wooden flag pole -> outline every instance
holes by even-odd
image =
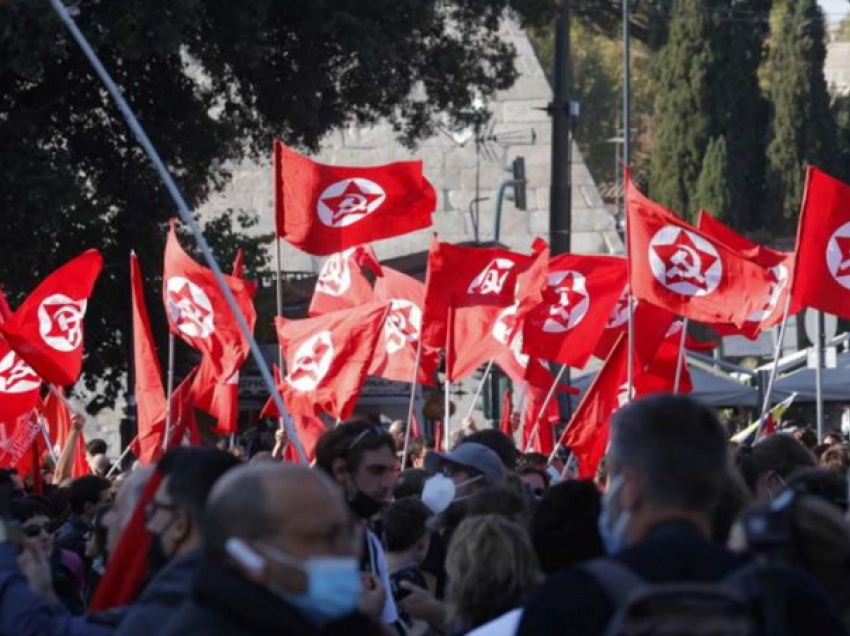
[[[415,405],[416,391],[418,384],[418,375],[421,362],[421,358],[423,346],[422,341],[422,334],[420,329],[417,347],[416,359],[414,369],[413,377],[411,381],[411,388],[406,425],[401,470],[404,471],[407,466],[409,445],[411,434],[412,424]]]
[[[682,322],[680,340],[677,358],[677,364],[675,374],[673,393],[678,394],[679,392],[681,380],[683,364],[686,364],[686,341],[687,335],[688,319],[684,318]]]

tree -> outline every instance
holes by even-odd
[[[552,0],[327,0],[312,2],[289,0],[128,0],[119,3],[79,0],[77,21],[116,79],[174,174],[190,206],[194,207],[227,182],[226,162],[268,153],[272,137],[279,136],[291,144],[314,149],[325,134],[352,121],[366,123],[388,118],[408,145],[431,132],[438,117],[462,118],[475,102],[511,85],[516,76],[513,48],[500,37],[499,24],[506,11],[515,9],[524,21],[552,14]],[[0,281],[15,305],[45,274],[90,246],[104,253],[105,268],[89,308],[86,327],[90,351],[86,364],[86,386],[98,393],[92,411],[113,403],[126,370],[129,327],[128,252],[134,248],[148,277],[161,267],[165,222],[175,211],[156,175],[81,54],[46,3],[10,0],[0,4],[0,203],[4,223],[0,238]],[[161,311],[161,302],[151,301],[152,312]]]
[[[736,187],[726,184],[730,207],[736,212],[728,218],[734,225],[744,229],[751,225],[762,179],[760,165],[762,131],[764,127],[765,108],[759,91],[758,74],[766,29],[739,17],[770,3],[760,0],[677,0],[673,5],[667,42],[656,58],[658,90],[650,182],[651,196],[690,219],[699,211],[693,199],[711,139],[725,137],[730,175],[740,175],[747,187]]]
[[[729,186],[730,179],[726,137],[721,137],[710,140],[692,201],[692,205],[699,210],[704,210],[723,222],[728,223],[733,214],[732,197]]]
[[[835,141],[836,129],[829,103],[829,97],[823,71],[826,52],[824,16],[816,0],[793,0],[780,5],[781,15],[777,21],[777,31],[773,35],[769,57],[770,97],[773,107],[767,156],[768,206],[775,218],[773,223],[779,223],[787,230],[792,230],[795,225],[804,186],[804,169],[807,164],[813,164],[830,171],[836,159]]]

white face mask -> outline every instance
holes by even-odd
[[[480,475],[456,485],[450,478],[440,473],[438,473],[429,478],[424,485],[421,497],[423,503],[435,514],[440,514],[446,510],[453,501],[460,501],[468,497],[462,497],[456,498],[457,489],[481,479]]]

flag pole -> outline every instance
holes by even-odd
[[[48,448],[48,451],[55,466],[58,461],[55,451],[53,442],[50,437],[49,433],[46,427],[42,418],[38,418],[39,427]]]
[[[688,318],[684,318],[682,322],[680,341],[677,357],[677,364],[675,373],[673,393],[678,395],[681,381],[683,363],[686,364],[686,343],[688,322]]]
[[[631,165],[631,69],[630,0],[622,0],[623,26],[623,163],[624,169]],[[634,318],[634,301],[631,288],[630,262],[628,246],[629,241],[628,232],[629,221],[628,216],[628,196],[623,196],[623,218],[625,230],[627,266],[629,270],[629,282],[627,286],[628,302],[628,323],[627,330],[628,336],[627,367],[627,395],[630,402],[634,393],[634,349],[635,341]],[[627,183],[624,178],[623,183]]]
[[[276,281],[276,313],[277,317],[283,317],[283,292],[282,269],[282,249],[280,237],[275,232],[275,259]],[[273,213],[276,219],[277,211],[279,206],[277,180],[281,170],[280,161],[280,156],[277,150],[277,145],[275,144],[273,152],[273,176],[272,189],[274,201],[274,208]],[[282,379],[286,372],[282,347],[278,344],[278,365]],[[284,420],[285,416],[283,411],[279,411],[280,415],[278,423],[280,429],[286,429]]]
[[[117,460],[115,461],[105,477],[108,479],[114,472],[122,464],[124,460],[131,450],[133,445],[138,439],[138,435],[136,435],[129,443]]]
[[[475,409],[475,406],[481,394],[483,387],[491,372],[492,367],[494,363],[494,359],[491,358],[488,362],[481,380],[479,384],[466,417],[471,418]]]
[[[413,377],[411,383],[411,389],[406,426],[401,468],[402,472],[406,469],[407,465],[409,445],[412,427],[413,415],[415,407],[416,390],[418,385],[418,376],[423,346],[422,339],[422,334],[420,329],[417,347],[416,359],[414,369]]]
[[[774,382],[778,371],[779,361],[781,353],[782,344],[784,340],[790,309],[792,297],[790,292],[787,297],[779,333],[774,350],[774,360],[768,380],[767,387],[765,391],[763,403],[760,418],[765,418],[770,406],[770,400]]]
[[[450,452],[450,383],[449,377],[450,363],[450,358],[451,336],[453,329],[453,322],[452,299],[450,298],[447,310],[446,352],[445,359],[444,398],[444,423],[443,438],[444,452]]]
[[[531,448],[533,445],[533,441],[538,432],[541,418],[545,412],[556,392],[558,386],[564,374],[568,368],[567,364],[562,366],[558,373],[555,377],[549,391],[546,396],[537,417],[535,419],[535,423],[528,441],[524,450],[524,454],[529,453]]]
[[[816,416],[818,441],[822,444],[825,434],[822,372],[824,364],[824,313],[818,310],[816,324],[816,367],[815,371],[816,391]]]
[[[167,392],[166,403],[165,426],[165,434],[163,438],[162,449],[168,449],[171,432],[172,422],[172,401],[174,381],[175,338],[174,334],[169,331],[167,371]]]
[[[215,279],[243,335],[249,343],[252,353],[261,375],[280,413],[285,413],[285,406],[275,384],[269,368],[247,322],[240,309],[232,292],[226,283],[223,273],[215,258],[188,205],[169,171],[116,84],[73,19],[61,0],[48,0],[56,13],[67,28],[118,107],[142,148],[148,156],[176,206],[181,219],[190,229],[195,238],[207,264],[212,271]],[[284,418],[290,438],[294,443],[300,462],[306,466],[308,462],[303,447],[291,422]]]

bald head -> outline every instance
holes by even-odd
[[[227,538],[235,537],[250,541],[267,541],[279,535],[285,535],[289,527],[307,521],[321,533],[321,525],[347,521],[348,511],[340,489],[324,473],[299,466],[261,462],[237,467],[221,478],[212,491],[207,505],[203,534],[204,547],[211,553],[222,555]]]

